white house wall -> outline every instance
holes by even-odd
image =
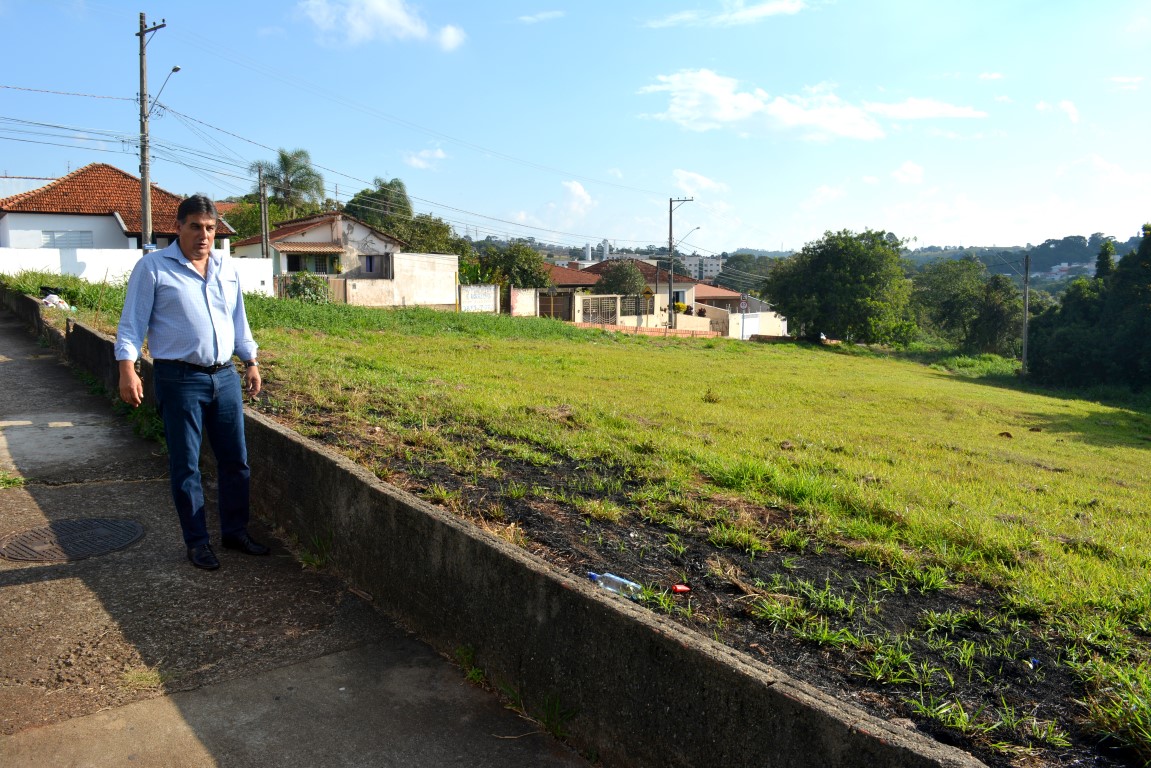
[[[126,281],[141,255],[140,251],[122,248],[112,249],[88,249],[0,248],[0,273],[13,274],[23,271],[38,271],[77,276],[91,283]],[[243,291],[274,295],[270,260],[249,260],[233,259]],[[228,256],[226,251],[213,251],[217,255]]]
[[[398,305],[455,306],[456,300],[456,286],[458,282],[458,256],[451,254],[397,253],[393,255],[394,263],[394,271]]]
[[[92,232],[94,249],[123,249],[128,247],[129,241],[113,216],[22,213],[9,212],[0,219],[0,247],[28,249],[41,249],[42,231],[73,231]]]
[[[274,296],[274,285],[271,260],[267,259],[240,259],[230,258],[231,263],[239,278],[242,290],[247,293],[257,293],[269,296]]]
[[[395,253],[393,257],[395,279],[362,278],[349,276],[346,283],[348,304],[364,306],[412,306],[455,307],[458,272],[458,257],[453,254]]]

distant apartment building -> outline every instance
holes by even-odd
[[[676,257],[684,264],[691,276],[704,281],[710,280],[719,275],[723,267],[724,259],[719,256],[680,255]]]

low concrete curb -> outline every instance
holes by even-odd
[[[443,653],[469,648],[491,682],[518,697],[528,713],[561,726],[570,743],[612,766],[814,766],[980,766],[972,756],[871,716],[749,658],[556,569],[476,527],[383,482],[359,466],[250,410],[246,422],[252,468],[254,511],[295,534],[305,546],[314,541],[330,548],[330,563],[381,607]],[[70,359],[115,389],[116,372],[111,338],[70,322],[66,348]]]

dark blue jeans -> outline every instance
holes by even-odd
[[[248,465],[244,429],[241,378],[231,366],[211,374],[171,363],[157,362],[154,366],[156,399],[165,430],[169,459],[170,486],[186,546],[190,548],[209,543],[209,534],[206,526],[204,496],[199,466],[203,437],[206,433],[216,459],[218,482],[218,504],[222,536],[244,533],[249,519],[250,469]]]

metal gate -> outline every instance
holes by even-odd
[[[618,321],[618,303],[615,296],[598,298],[585,298],[583,302],[583,322],[590,323],[615,325]]]
[[[542,317],[550,317],[566,321],[572,321],[572,296],[569,294],[561,294],[554,296],[541,292],[539,296],[539,315]]]

